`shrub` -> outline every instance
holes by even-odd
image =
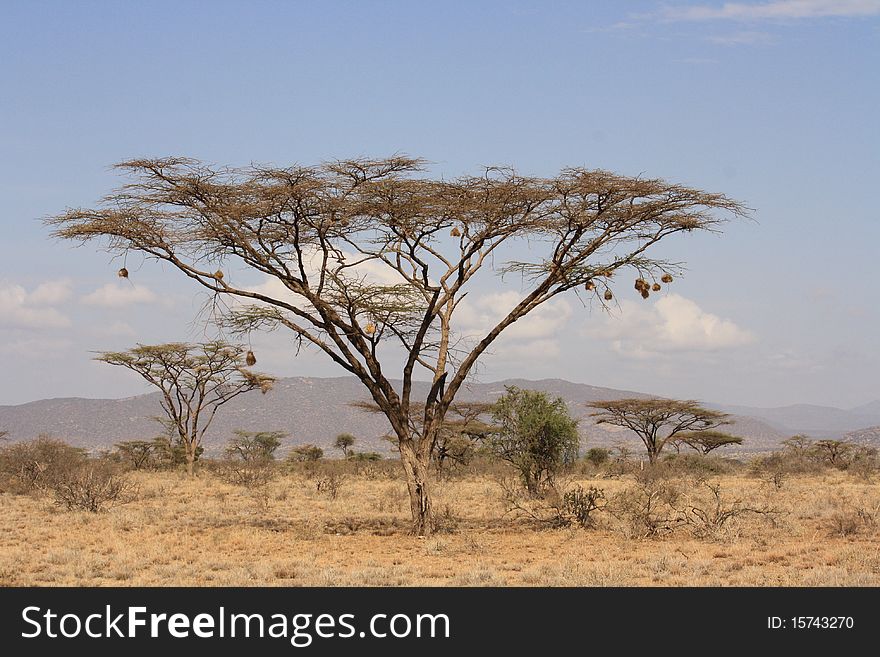
[[[326,493],[332,501],[337,498],[339,490],[345,478],[343,474],[331,473],[316,480],[316,490],[319,492]]]
[[[256,488],[264,486],[270,482],[276,475],[276,469],[274,464],[269,460],[255,461],[250,461],[231,459],[226,459],[216,464],[214,472],[223,481],[230,484],[250,488]]]
[[[10,492],[26,493],[50,489],[57,480],[86,461],[87,456],[83,449],[73,447],[62,441],[45,436],[39,438],[6,446],[0,449],[0,484]]]
[[[604,491],[595,487],[584,489],[581,485],[577,485],[563,495],[564,511],[580,526],[584,528],[590,528],[594,526],[594,521],[592,517],[592,513],[603,508],[605,497]]]
[[[312,462],[322,459],[324,454],[323,449],[313,444],[304,444],[292,448],[287,458],[296,462]]]
[[[483,439],[490,451],[499,458],[511,464],[519,474],[523,486],[530,495],[539,496],[553,490],[555,477],[565,465],[572,463],[576,460],[579,446],[577,423],[570,415],[566,403],[562,398],[550,399],[545,393],[508,386],[504,395],[497,401],[492,410],[492,418],[496,425]]]
[[[588,449],[584,458],[588,462],[596,466],[600,466],[606,464],[610,460],[611,454],[611,450],[607,448],[597,447]]]
[[[634,485],[615,495],[608,503],[608,511],[621,522],[625,535],[643,538],[657,536],[673,531],[682,521],[675,507],[680,495],[680,491],[676,484],[667,478],[660,468],[650,468],[636,474]]]
[[[56,502],[68,510],[80,510],[96,513],[106,510],[111,507],[131,501],[136,496],[136,488],[125,477],[118,474],[105,463],[87,462],[66,472],[53,482],[51,489]]]

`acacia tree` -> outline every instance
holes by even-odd
[[[227,458],[240,460],[247,463],[256,462],[266,462],[274,460],[275,451],[281,446],[282,440],[289,436],[287,432],[275,431],[249,432],[242,430],[234,430],[235,436],[228,441],[224,451]]]
[[[588,407],[600,409],[590,416],[596,418],[596,424],[607,424],[617,426],[631,430],[639,437],[645,446],[650,463],[654,463],[665,446],[675,441],[685,432],[707,432],[732,422],[727,414],[702,407],[698,402],[690,400],[685,401],[657,398],[641,399],[634,398],[589,403]]]
[[[666,182],[573,168],[551,178],[523,177],[508,169],[490,168],[483,175],[439,180],[424,176],[422,161],[406,157],[336,161],[316,166],[215,168],[190,159],[172,158],[126,161],[117,166],[132,179],[110,194],[98,209],[73,209],[47,220],[57,237],[78,241],[104,238],[115,253],[134,251],[169,264],[214,294],[236,300],[225,319],[233,329],[243,332],[286,327],[302,345],[314,347],[362,382],[391,425],[408,483],[414,534],[429,534],[433,528],[430,461],[445,414],[482,355],[508,327],[557,296],[578,291],[586,300],[604,304],[613,299],[611,279],[629,267],[641,279],[670,281],[675,265],[648,256],[650,248],[672,234],[716,227],[721,220],[715,211],[743,214],[743,206],[726,197]],[[468,337],[454,333],[454,317],[479,271],[521,275],[521,296],[482,334]],[[413,382],[422,367],[433,383],[424,399],[413,400]],[[393,385],[388,369],[400,359],[399,388]],[[240,271],[259,272],[278,286],[267,286]],[[416,422],[410,410],[418,400],[424,408]]]
[[[342,433],[337,435],[334,441],[334,447],[341,450],[343,454],[343,457],[347,459],[350,455],[351,451],[350,449],[354,444],[356,440],[355,436],[349,433]]]
[[[204,436],[220,407],[241,394],[256,389],[266,392],[272,387],[275,379],[267,375],[253,372],[245,368],[245,351],[243,347],[219,341],[198,344],[176,343],[157,345],[139,345],[125,352],[102,352],[95,360],[133,370],[158,389],[162,395],[160,403],[165,415],[166,428],[174,433],[185,451],[187,474],[193,476],[193,466]]]
[[[726,446],[735,445],[741,445],[744,440],[740,437],[716,430],[701,430],[697,431],[680,432],[675,438],[673,442],[685,444],[704,455],[708,454],[716,449]]]

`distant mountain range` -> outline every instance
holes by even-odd
[[[329,449],[335,436],[345,431],[358,437],[357,450],[387,451],[388,445],[381,437],[390,429],[382,417],[353,408],[348,402],[368,399],[363,386],[353,377],[327,378],[296,378],[280,379],[273,390],[265,395],[254,392],[240,396],[221,409],[205,440],[209,453],[216,453],[235,430],[280,430],[290,434],[284,445],[313,443]],[[10,439],[17,440],[48,434],[94,451],[107,448],[118,441],[151,438],[159,433],[159,426],[152,418],[161,414],[158,393],[121,399],[94,399],[70,398],[42,400],[15,406],[0,406],[0,430],[8,430]],[[728,431],[744,438],[743,451],[764,451],[778,448],[780,441],[796,433],[806,433],[819,437],[839,437],[848,432],[865,429],[863,440],[880,442],[880,400],[854,409],[846,410],[836,408],[804,405],[769,408],[733,406],[714,406],[732,414],[735,423]],[[553,379],[535,381],[512,379],[491,383],[474,383],[461,392],[459,399],[492,402],[510,385],[544,391],[566,400],[573,416],[580,418],[584,446],[608,446],[620,442],[635,442],[635,437],[627,431],[592,423],[586,403],[599,400],[650,396],[642,393],[605,388]],[[415,387],[416,398],[427,394],[427,383],[418,383]]]

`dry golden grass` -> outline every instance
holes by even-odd
[[[498,484],[489,476],[474,476],[439,484],[436,508],[453,530],[424,539],[407,536],[408,508],[404,483],[394,478],[346,475],[335,499],[316,489],[315,479],[302,473],[279,476],[262,491],[250,491],[227,484],[206,473],[191,481],[176,473],[135,473],[141,491],[137,501],[98,514],[62,511],[45,498],[0,493],[0,585],[205,585],[209,586],[284,585],[400,586],[404,585],[601,586],[661,585],[880,586],[880,490],[877,485],[834,470],[828,474],[788,479],[780,491],[758,479],[739,475],[716,477],[726,496],[739,498],[752,506],[770,505],[779,513],[772,517],[749,514],[733,519],[710,538],[697,538],[685,526],[658,538],[635,538],[622,522],[605,512],[597,514],[597,528],[545,529],[506,513]],[[578,483],[603,487],[610,497],[634,485],[630,475],[614,480],[581,478]]]

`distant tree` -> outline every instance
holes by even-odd
[[[234,431],[235,436],[229,440],[224,450],[226,457],[247,462],[263,462],[273,460],[275,451],[280,447],[281,443],[289,434],[277,431],[251,432],[240,430]]]
[[[523,389],[513,386],[506,386],[506,393],[499,398],[491,410],[495,429],[484,438],[488,449],[499,458],[509,463],[518,471],[524,488],[532,495],[540,495],[546,491],[563,465],[571,463],[577,459],[579,446],[578,421],[570,417],[567,405],[562,398],[551,399],[543,392]]]
[[[293,447],[288,457],[288,458],[294,461],[305,462],[316,461],[322,459],[324,455],[323,449],[313,444],[304,444]]]
[[[712,430],[703,430],[701,431],[681,432],[676,436],[676,440],[696,450],[702,454],[706,455],[718,448],[733,445],[741,445],[744,440],[740,437],[734,436],[723,432]]]
[[[798,434],[780,442],[785,450],[794,455],[802,457],[807,455],[813,444],[812,440],[807,436],[802,434]]]
[[[594,447],[587,450],[584,459],[596,466],[598,466],[608,462],[611,456],[611,449],[599,447]]]
[[[823,439],[815,442],[813,448],[818,455],[829,464],[833,466],[840,466],[845,462],[846,458],[853,450],[854,444],[845,440]]]
[[[600,410],[590,416],[596,418],[596,424],[607,424],[629,429],[639,437],[645,446],[650,463],[654,463],[665,446],[678,437],[682,432],[707,431],[732,423],[727,414],[702,407],[698,402],[690,400],[684,401],[656,398],[644,399],[629,398],[620,400],[598,401],[587,405]]]
[[[0,440],[4,441],[9,439],[8,438],[8,431],[2,430],[4,431],[0,431]]]
[[[413,534],[426,535],[433,531],[431,458],[446,413],[486,350],[512,325],[561,295],[578,295],[601,307],[614,298],[611,288],[626,270],[636,275],[638,292],[645,298],[671,280],[676,265],[652,255],[658,243],[676,234],[715,229],[723,221],[717,214],[742,215],[746,208],[725,196],[642,176],[630,177],[599,170],[568,168],[551,177],[523,176],[505,167],[490,167],[478,174],[452,179],[423,175],[423,161],[398,155],[380,159],[350,159],[311,166],[230,168],[213,166],[182,157],[129,160],[116,167],[132,177],[94,209],[72,209],[46,221],[55,236],[77,242],[101,240],[115,253],[137,253],[159,260],[217,296],[232,300],[224,321],[238,332],[283,328],[290,331],[299,345],[311,347],[359,380],[386,417],[395,435],[409,493]],[[482,334],[466,337],[453,332],[464,298],[486,275],[516,274],[523,288]],[[414,384],[422,367],[431,381],[423,399],[414,399]],[[399,347],[403,354],[398,385],[388,376]],[[411,403],[424,404],[419,423],[411,424]],[[218,265],[231,272],[243,269],[261,276],[227,276]],[[270,277],[279,293],[251,282]]]
[[[253,373],[245,367],[245,348],[220,341],[197,344],[175,343],[156,345],[139,345],[125,352],[103,352],[95,360],[133,370],[162,392],[161,405],[167,419],[166,427],[175,432],[178,442],[185,449],[187,473],[192,476],[196,453],[219,408],[238,395],[256,389],[266,392],[273,386],[274,378],[263,374]]]
[[[334,447],[341,450],[344,458],[348,458],[350,454],[350,449],[356,441],[356,437],[349,433],[342,433],[337,435],[334,442]]]
[[[150,468],[153,464],[155,443],[153,441],[135,440],[118,442],[114,445],[115,451],[115,456],[134,470],[141,470]]]

